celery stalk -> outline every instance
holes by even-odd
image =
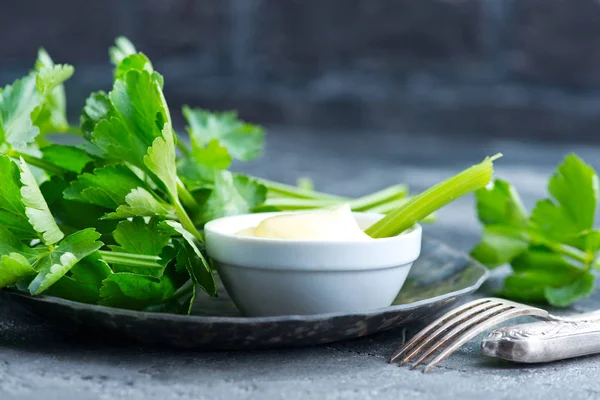
[[[411,197],[407,197],[380,204],[376,206],[369,208],[367,211],[375,213],[388,214],[396,210],[400,207],[403,206],[412,199],[412,195]]]
[[[274,197],[297,198],[302,199],[327,200],[346,201],[344,197],[317,192],[281,183],[260,178],[256,178],[260,183],[267,187],[268,191],[268,194]]]
[[[127,265],[128,266],[144,268],[155,268],[159,269],[164,267],[157,262],[160,261],[160,257],[143,255],[110,251],[102,251],[101,249],[100,253],[104,261],[111,264]]]
[[[405,198],[408,192],[408,187],[405,185],[394,185],[384,189],[350,201],[348,203],[353,211],[366,211],[378,206],[397,200]]]
[[[407,195],[408,189],[406,185],[394,185],[368,195],[358,198],[350,200],[324,199],[312,199],[287,197],[280,197],[268,198],[262,206],[258,207],[255,211],[262,211],[262,209],[270,210],[274,208],[285,211],[305,210],[316,209],[329,208],[348,203],[353,211],[367,211],[376,206],[382,206],[390,202],[398,201]]]
[[[368,209],[365,211],[376,213],[384,214],[388,214],[394,211],[405,204],[413,198],[411,197],[407,197],[399,199],[390,201],[376,206]],[[432,223],[436,221],[437,217],[435,213],[432,213],[418,222],[427,223]]]
[[[62,168],[45,160],[32,156],[28,154],[19,152],[15,150],[10,150],[7,155],[12,158],[14,158],[18,161],[19,158],[22,158],[29,164],[49,172],[59,175],[62,175],[67,171]]]
[[[266,200],[262,205],[254,209],[255,212],[261,212],[265,210],[270,211],[274,209],[282,211],[287,211],[308,210],[315,209],[330,208],[340,204],[338,201],[326,200],[300,199],[298,198],[272,198]]]
[[[501,157],[501,154],[497,154],[492,157],[488,157],[481,163],[473,166],[446,180],[441,182],[418,195],[365,230],[367,234],[374,238],[383,238],[398,235],[435,211],[464,195],[484,187],[491,181],[493,174],[493,161]]]

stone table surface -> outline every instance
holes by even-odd
[[[480,337],[470,342],[431,373],[426,374],[386,364],[387,359],[401,341],[402,328],[361,339],[315,347],[269,351],[221,352],[198,352],[146,347],[77,330],[73,327],[57,327],[9,308],[6,304],[0,303],[0,400],[27,399],[61,400],[112,399],[216,399],[320,399],[489,399],[594,399],[600,397],[600,358],[594,356],[544,365],[515,365],[483,357],[479,351]],[[560,144],[524,143],[485,139],[440,138],[423,135],[349,135],[343,132],[311,134],[300,131],[274,129],[268,140],[267,152],[260,161],[236,168],[266,177],[291,182],[302,176],[312,177],[318,189],[349,195],[359,195],[399,182],[409,183],[415,190],[420,190],[490,154],[502,151],[506,156],[497,163],[497,175],[514,182],[528,206],[545,193],[546,177],[567,152],[574,151],[596,167],[600,166],[600,147]],[[425,228],[430,234],[466,251],[476,242],[479,229],[475,217],[471,198],[464,198],[440,211],[438,223]],[[600,308],[600,294],[596,294],[564,312],[580,312]],[[487,284],[477,295],[489,294],[491,289]],[[408,336],[419,327],[410,326]]]

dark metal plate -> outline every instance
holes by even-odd
[[[145,343],[164,344],[180,347],[212,349],[240,349],[313,345],[360,337],[390,329],[417,320],[428,318],[450,306],[462,297],[477,290],[487,277],[487,269],[463,253],[450,248],[436,240],[424,237],[421,257],[415,262],[404,286],[392,306],[384,308],[355,313],[249,318],[243,318],[222,288],[217,299],[199,296],[192,316],[141,312],[91,305],[45,296],[32,297],[22,293],[8,290],[0,291],[3,297],[42,317],[99,329],[106,329]]]

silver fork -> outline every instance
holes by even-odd
[[[435,357],[425,365],[423,372],[426,372],[445,359],[464,344],[479,334],[506,320],[520,316],[532,316],[547,320],[561,320],[563,319],[549,314],[546,310],[497,298],[483,298],[465,304],[443,315],[418,333],[391,356],[390,364],[400,360],[400,366],[413,361],[411,369],[416,368],[439,351]]]

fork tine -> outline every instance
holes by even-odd
[[[428,334],[435,329],[441,324],[466,310],[470,309],[479,305],[493,301],[495,299],[489,298],[472,301],[448,312],[439,318],[419,332],[408,342],[399,348],[392,356],[389,362],[392,363],[396,361],[400,356],[416,344]]]
[[[470,329],[476,327],[487,320],[492,316],[503,313],[515,307],[511,305],[500,304],[500,307],[491,308],[471,318],[456,326],[448,332],[440,339],[427,348],[413,364],[410,369],[415,368],[441,347],[453,340],[457,336]]]
[[[519,316],[528,315],[544,318],[548,315],[546,311],[535,307],[519,307],[507,310],[495,316],[472,327],[449,346],[442,351],[430,362],[426,365],[423,372],[427,372],[432,368],[445,359],[464,344],[479,334],[492,327],[502,322]]]
[[[459,314],[448,320],[416,345],[409,351],[404,353],[404,357],[400,363],[400,365],[406,364],[409,361],[426,347],[434,342],[438,337],[459,324],[468,322],[469,320],[473,320],[482,313],[492,309],[496,309],[505,305],[500,302],[491,301],[486,303],[480,304]]]

